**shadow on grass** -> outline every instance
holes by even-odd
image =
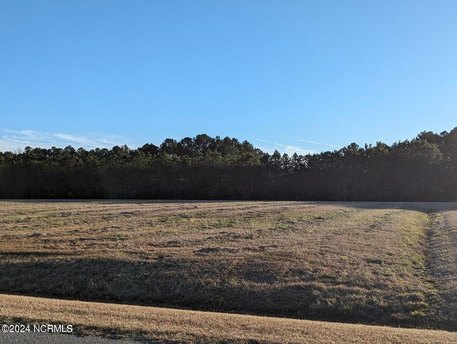
[[[384,305],[365,301],[367,291],[362,291],[349,295],[335,288],[334,295],[327,296],[328,290],[315,284],[289,286],[282,283],[249,283],[235,282],[217,268],[210,269],[190,264],[164,260],[149,262],[129,261],[109,259],[65,259],[57,261],[22,262],[9,262],[4,259],[0,263],[0,292],[5,293],[82,300],[169,307],[287,317],[358,323],[399,325],[409,327],[431,327],[456,330],[456,324],[440,318],[424,317],[420,319],[410,316],[412,310],[401,308],[404,301],[400,297],[389,300]]]

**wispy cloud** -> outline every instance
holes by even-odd
[[[79,135],[62,132],[43,132],[32,130],[20,130],[0,129],[0,151],[17,151],[23,149],[27,146],[36,147],[48,148],[53,146],[58,147],[64,147],[70,145],[77,148],[82,147],[89,149],[99,147],[101,148],[106,147],[110,148],[111,146],[127,144],[131,146],[128,139],[122,136],[114,135],[101,135],[93,134]]]
[[[264,150],[270,152],[270,153],[276,150],[280,151],[282,153],[286,153],[290,155],[295,153],[303,155],[316,153],[317,151],[315,150],[302,148],[294,145],[290,145],[271,141],[263,140],[264,139],[253,138],[253,140],[264,143],[268,144],[268,146],[262,147],[258,147]]]
[[[338,145],[326,143],[318,142],[310,140],[305,140],[301,139],[296,141],[301,142],[317,145],[331,147],[337,148],[339,147]]]

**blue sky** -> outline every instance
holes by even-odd
[[[11,150],[26,146],[110,146],[124,143],[135,147],[147,142],[158,143],[168,137],[179,139],[201,133],[246,139],[263,149],[302,153],[333,149],[355,142],[361,144],[412,138],[422,130],[444,131],[457,127],[457,0],[350,1],[346,0],[282,1],[222,1],[56,0],[52,1],[0,0],[0,150]]]

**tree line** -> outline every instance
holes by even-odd
[[[26,147],[22,153],[0,152],[0,198],[141,199],[209,199],[272,200],[409,201],[457,201],[457,127],[449,132],[436,133],[424,131],[411,140],[400,141],[390,145],[380,142],[362,147],[354,143],[337,150],[305,155],[272,153],[264,152],[246,141],[241,142],[234,138],[211,137],[204,134],[180,140],[166,139],[160,145],[146,144],[136,150],[125,146],[116,146],[111,149],[99,148],[89,150],[71,147],[46,149]]]

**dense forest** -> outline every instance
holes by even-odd
[[[111,149],[55,148],[46,149],[26,147],[22,153],[0,152],[0,198],[97,198],[181,199],[312,200],[444,201],[457,201],[457,127],[448,133],[421,132],[416,138],[388,145],[380,142],[362,147],[354,143],[338,150],[306,155],[282,155],[276,151],[272,154],[261,151],[247,141],[241,142],[233,138],[213,138],[204,134],[178,141],[168,138],[159,146],[148,144],[136,149],[131,149],[126,146],[116,146]]]

